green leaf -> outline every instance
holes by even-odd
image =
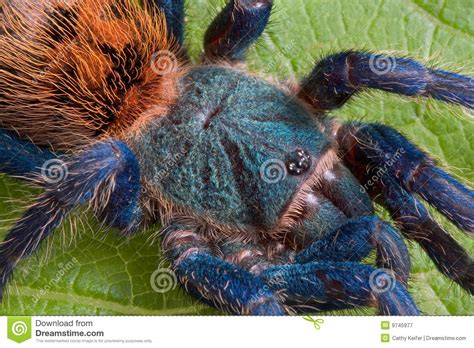
[[[276,10],[270,28],[249,55],[249,70],[280,78],[298,79],[310,71],[318,58],[336,51],[351,49],[382,50],[415,57],[428,64],[472,74],[474,66],[474,7],[467,2],[456,1],[414,0],[355,1],[349,0],[276,0]],[[162,294],[154,291],[149,280],[156,269],[165,268],[158,243],[151,243],[150,237],[160,226],[126,240],[108,231],[100,231],[94,220],[80,215],[75,219],[77,235],[73,236],[70,228],[55,234],[47,248],[43,248],[39,254],[20,264],[6,299],[0,309],[2,315],[78,314],[89,315],[124,314],[217,314],[214,310],[194,300],[179,287]],[[432,154],[440,163],[466,182],[474,182],[474,128],[473,119],[462,108],[426,99],[410,99],[379,92],[368,92],[354,99],[333,115],[346,120],[357,119],[382,122],[401,131],[423,149]],[[467,293],[440,274],[431,261],[417,245],[410,245],[413,267],[410,291],[425,314],[443,315],[450,314],[465,315],[474,314],[472,299]],[[223,2],[219,0],[187,0],[187,43],[192,57],[197,61],[202,52],[202,40],[206,26]],[[4,178],[0,182],[0,208],[1,220],[0,233],[4,235],[14,219],[19,217],[25,204],[37,192],[12,179]],[[472,255],[474,241],[463,234],[439,214],[432,212],[439,220]],[[352,314],[361,312],[347,311]]]

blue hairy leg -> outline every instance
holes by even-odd
[[[292,223],[287,223],[288,226],[285,229],[285,240],[298,249],[304,248],[315,240],[319,239],[329,231],[331,231],[343,224],[347,219],[344,213],[335,206],[332,201],[328,199],[319,192],[313,191],[308,194],[305,199],[298,204],[299,208],[289,209],[295,212],[286,214],[281,220],[286,220],[286,216],[294,216]]]
[[[48,150],[40,148],[30,142],[20,139],[14,134],[4,130],[0,130],[0,172],[5,173],[12,176],[29,177],[31,178],[34,174],[38,174],[47,162],[56,158],[55,154]]]
[[[214,256],[207,240],[199,233],[200,227],[183,220],[182,222],[176,221],[163,230],[163,248],[173,267],[180,281],[188,291],[201,300],[226,312],[236,314],[259,315],[285,315],[285,310],[279,303],[276,297],[259,277],[240,267]]]
[[[435,165],[431,159],[396,131],[386,126],[375,124],[347,124],[339,129],[337,139],[340,145],[340,154],[348,166],[374,197],[382,193],[385,199],[381,202],[386,204],[399,223],[405,236],[420,243],[441,271],[470,291],[474,292],[473,271],[473,261],[462,247],[435,222],[430,217],[426,209],[411,193],[419,194],[456,225],[472,234],[474,230],[474,193]],[[374,177],[379,179],[370,181]]]
[[[112,140],[95,145],[85,152],[66,161],[63,167],[65,172],[61,180],[57,182],[45,181],[43,185],[45,190],[8,233],[4,241],[0,246],[0,299],[11,274],[16,264],[36,251],[40,245],[60,224],[69,212],[80,205],[90,202],[96,207],[96,211],[102,215],[105,222],[129,231],[138,227],[140,211],[138,207],[139,181],[138,165],[134,156],[124,143]]]
[[[377,176],[377,170],[383,167],[385,173],[395,178],[407,191],[417,193],[434,206],[460,228],[474,234],[474,192],[459,182],[443,170],[436,166],[431,158],[411,143],[403,136],[392,128],[377,124],[365,124],[351,123],[340,128],[338,134],[338,141],[341,146],[341,153],[348,164],[353,168],[357,166],[359,173],[368,164],[374,165],[374,169],[366,175],[368,179],[372,174]]]
[[[357,262],[368,256],[371,250],[377,249],[377,266],[383,268],[393,270],[395,275],[400,282],[406,284],[410,270],[410,261],[407,248],[399,232],[387,223],[383,221],[377,216],[365,216],[351,219],[340,227],[327,234],[321,239],[311,244],[296,255],[294,259],[298,263],[306,263],[314,261],[352,261]]]
[[[434,262],[438,269],[463,287],[472,294],[474,294],[474,262],[467,252],[437,223],[433,219],[424,205],[390,178],[384,178],[384,185],[378,185],[377,190],[383,194],[385,204],[407,237],[418,242],[431,258]]]
[[[223,260],[229,263],[233,264],[246,270],[253,274],[258,275],[265,269],[272,265],[268,257],[268,247],[259,244],[248,242],[222,240],[216,243],[220,254],[223,256]],[[279,255],[276,252],[276,255],[272,255],[272,263],[278,258],[282,258],[286,263],[288,260],[288,255]]]
[[[269,20],[273,3],[273,0],[231,0],[223,10],[218,15],[208,29],[205,36],[205,58],[212,61],[223,59],[229,61],[242,61],[247,50],[258,38],[263,32]]]
[[[116,168],[109,168],[113,174],[114,187],[111,191],[109,197],[104,202],[99,201],[97,212],[100,221],[111,227],[119,229],[124,234],[129,234],[139,230],[142,222],[142,212],[140,204],[140,197],[141,189],[139,164],[135,156],[124,143],[114,141],[110,147],[104,152],[104,156],[115,156]]]
[[[335,162],[331,169],[325,172],[321,178],[319,179],[321,183],[317,189],[326,197],[342,212],[348,217],[358,217],[362,216],[373,215],[374,211],[372,202],[367,193],[362,190],[359,182],[354,176],[341,162]]]
[[[316,185],[310,185],[310,190],[301,190],[292,200],[280,219],[285,233],[285,241],[289,242],[299,250],[303,249],[316,240],[333,240],[327,234],[348,223],[348,219],[354,218],[354,221],[365,216],[372,217],[374,213],[372,202],[369,196],[361,189],[361,185],[350,171],[334,156],[331,165],[316,173],[317,181]],[[370,224],[366,226],[369,230],[374,229]],[[332,260],[340,260],[336,259],[328,258]]]
[[[469,77],[441,70],[428,68],[413,59],[360,52],[349,51],[335,54],[320,61],[309,76],[303,82],[300,94],[301,96],[319,110],[331,110],[342,106],[352,95],[366,88],[372,88],[408,96],[419,96],[430,97],[444,101],[458,104],[474,109],[474,78]]]
[[[331,310],[356,306],[364,306],[377,307],[381,315],[418,315],[419,311],[404,286],[384,272],[380,272],[369,266],[351,262],[320,261],[303,264],[293,264],[270,267],[260,275],[267,285],[275,292],[284,291],[284,303],[299,312],[305,312],[319,310]]]
[[[170,37],[174,37],[175,41],[176,40],[182,47],[184,43],[184,22],[185,18],[184,1],[182,0],[145,0],[146,3],[150,4],[150,6],[155,6],[165,14],[166,22]]]

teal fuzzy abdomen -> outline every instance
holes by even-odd
[[[230,69],[213,67],[192,69],[181,81],[181,96],[166,118],[158,119],[149,124],[132,146],[139,154],[143,176],[147,182],[155,187],[172,203],[190,209],[197,214],[207,216],[221,223],[259,227],[269,227],[275,224],[282,211],[287,205],[298,188],[312,172],[319,156],[329,145],[328,139],[321,133],[316,122],[304,107],[278,88],[266,82]],[[310,168],[300,175],[290,175],[285,167],[292,155],[301,148],[311,156]],[[281,165],[280,181],[262,177],[263,165],[273,162]]]

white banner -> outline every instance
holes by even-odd
[[[474,347],[473,317],[296,317],[233,317],[229,316],[199,317],[142,317],[0,317],[0,347],[19,347],[62,347],[66,344],[88,347],[123,347],[130,344],[146,347],[202,347],[211,348],[252,347],[287,348],[314,347],[318,344],[329,344],[341,347],[387,347],[391,346],[442,347]]]

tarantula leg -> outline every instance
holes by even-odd
[[[372,88],[408,96],[419,96],[430,97],[447,102],[459,104],[469,108],[474,108],[474,78],[469,77],[441,70],[428,68],[413,59],[360,52],[349,51],[335,54],[320,61],[308,77],[303,81],[300,96],[308,101],[319,110],[329,110],[341,107],[352,95],[366,88]]]
[[[63,220],[70,211],[80,205],[90,202],[94,204],[110,223],[123,227],[127,216],[131,220],[126,228],[136,223],[136,219],[133,213],[137,213],[137,209],[133,209],[137,195],[130,187],[134,187],[136,183],[132,177],[139,177],[138,165],[134,156],[123,143],[111,140],[106,142],[95,145],[87,151],[65,163],[61,174],[52,178],[44,178],[44,185],[45,190],[8,233],[4,241],[0,246],[0,298],[16,264],[36,251],[42,243]],[[111,210],[103,210],[107,206]]]
[[[220,252],[223,254],[223,260],[227,262],[247,270],[252,274],[259,275],[261,271],[271,266],[272,265],[267,257],[267,252],[263,246],[256,244],[246,242],[232,241],[224,241],[217,244]]]
[[[353,218],[357,217],[374,215],[373,203],[369,196],[362,190],[361,190],[359,181],[354,176],[341,162],[333,163],[333,166],[331,170],[325,172],[321,178],[321,184],[318,190],[326,197],[341,211],[348,217]]]
[[[410,238],[418,242],[434,262],[438,269],[447,276],[455,281],[472,294],[474,294],[474,262],[465,250],[457,243],[455,239],[433,220],[425,206],[391,179],[387,178],[379,188],[382,192],[385,200],[385,204],[401,227],[402,231]]]
[[[456,225],[467,232],[474,233],[474,192],[460,183],[443,170],[435,166],[434,161],[398,132],[386,126],[375,124],[359,124],[353,123],[341,127],[338,132],[338,140],[343,158],[352,168],[359,167],[359,177],[365,175],[369,178],[374,175],[386,174],[396,179],[407,191],[417,193],[435,207]],[[365,169],[367,163],[376,167],[368,174]],[[364,169],[360,168],[361,164]]]
[[[273,0],[231,0],[223,10],[218,15],[208,29],[205,35],[205,59],[210,61],[225,60],[233,62],[242,61],[248,48],[258,39],[263,32],[269,20],[273,4]]]
[[[234,314],[261,315],[284,315],[285,311],[278,301],[273,292],[268,289],[260,278],[238,266],[225,261],[213,255],[206,239],[198,233],[200,226],[195,226],[191,223],[175,221],[163,231],[163,247],[167,256],[171,260],[174,271],[186,290],[201,300],[223,311]]]
[[[411,193],[419,194],[459,227],[471,233],[474,231],[474,193],[442,170],[436,167],[431,159],[396,131],[388,127],[374,124],[349,124],[340,128],[337,136],[340,147],[340,153],[346,163],[358,177],[360,181],[373,195],[382,194],[386,205],[400,225],[403,232],[407,238],[417,241],[426,251],[441,271],[468,290],[474,293],[474,266],[473,261],[462,247],[432,219],[426,209]]]
[[[40,173],[42,168],[50,161],[54,160],[56,157],[53,153],[45,149],[41,149],[30,142],[22,140],[12,133],[4,130],[0,130],[0,171],[9,175],[28,178],[35,174]]]
[[[377,266],[383,268],[393,270],[396,277],[401,283],[406,284],[409,275],[410,267],[410,260],[407,248],[402,238],[396,229],[376,216],[366,216],[351,219],[337,229],[305,248],[295,256],[295,261],[299,263],[306,263],[314,261],[352,261],[357,262],[369,255],[370,251],[376,248],[377,252]]]
[[[144,0],[145,4],[146,4],[152,8],[155,7],[162,11],[166,18],[167,27],[170,35],[178,42],[182,48],[184,44],[184,27],[185,17],[184,0]]]
[[[369,306],[378,308],[381,315],[418,315],[419,311],[405,287],[389,274],[375,269],[369,266],[351,262],[338,262],[322,261],[303,264],[292,264],[272,267],[263,272],[261,276],[269,287],[274,291],[280,291],[284,293],[285,303],[297,311],[320,310],[331,310],[356,306]]]

